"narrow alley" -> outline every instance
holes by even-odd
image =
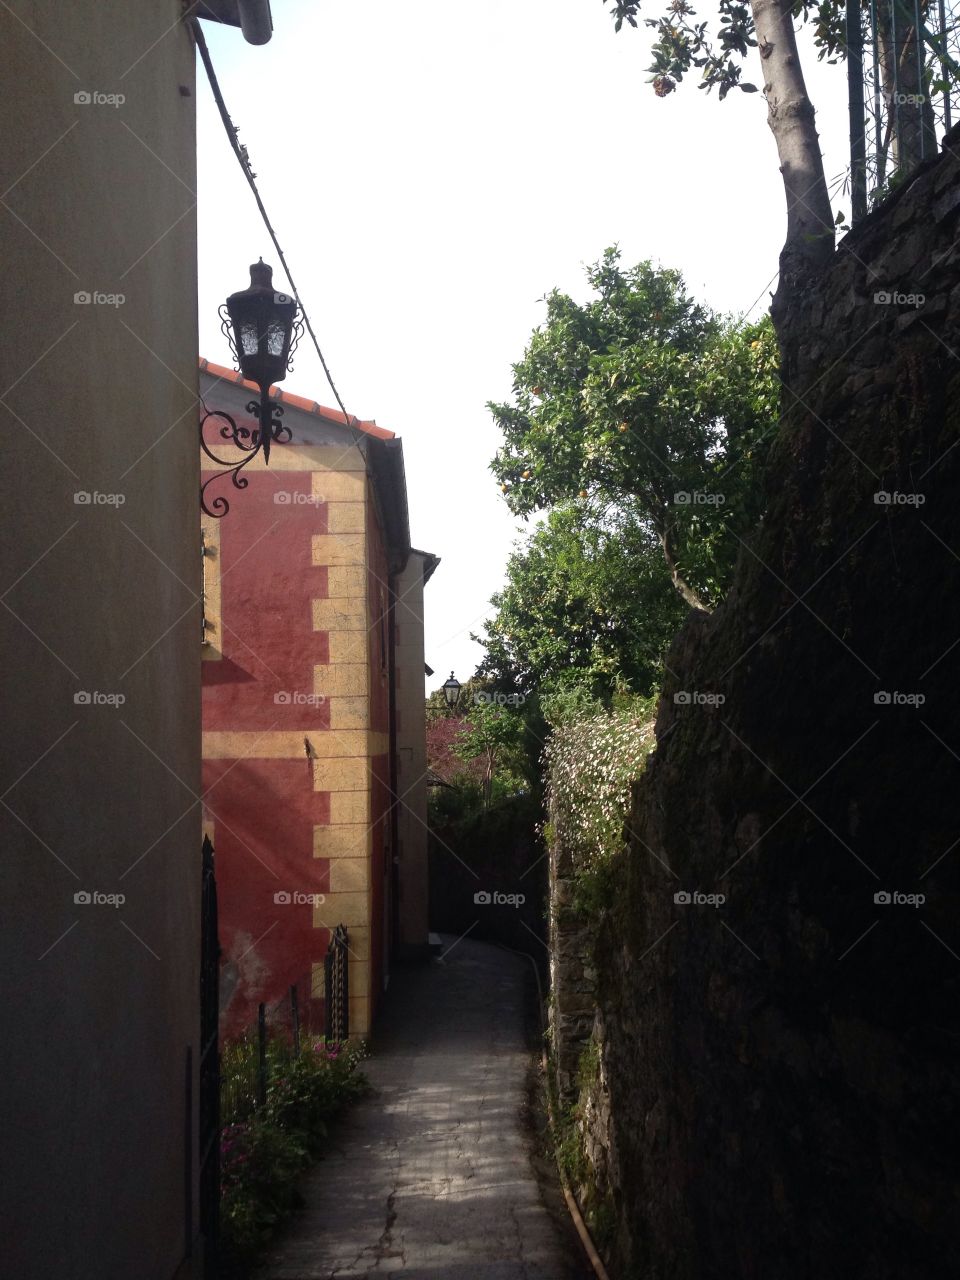
[[[331,1151],[303,1184],[306,1206],[283,1234],[259,1275],[264,1280],[325,1280],[374,1276],[402,1280],[579,1280],[588,1274],[558,1188],[539,1183],[534,1163],[535,1140],[526,1118],[530,1075],[536,1060],[535,984],[529,961],[489,944],[443,937],[444,956],[424,966],[402,970],[392,980],[374,1054],[365,1067],[375,1092],[346,1115],[331,1134]]]

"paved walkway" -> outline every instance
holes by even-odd
[[[394,975],[367,1073],[376,1092],[346,1115],[331,1136],[331,1152],[310,1175],[303,1190],[308,1205],[287,1228],[259,1276],[268,1280],[574,1280],[586,1277],[575,1232],[565,1217],[559,1190],[539,1184],[531,1159],[533,1142],[524,1120],[533,1054],[530,1038],[533,978],[529,961],[491,945],[445,937],[446,957]]]

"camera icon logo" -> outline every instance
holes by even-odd
[[[674,493],[674,505],[689,505],[691,502],[691,494],[686,491],[682,491]]]
[[[90,492],[86,491],[78,491],[74,493],[74,503],[77,505],[90,505],[92,501],[92,496]]]
[[[891,903],[891,894],[886,891],[879,891],[874,893],[874,903],[880,905],[886,905]]]
[[[289,304],[295,300],[289,295],[279,292],[274,292],[274,305],[282,305]]]
[[[691,702],[691,695],[689,691],[679,691],[674,694],[674,703],[677,705],[689,705]]]
[[[73,700],[75,705],[90,705],[92,700],[90,692],[84,691],[79,691],[74,694]]]
[[[74,304],[79,305],[90,305],[92,302],[92,296],[88,291],[82,290],[74,293]]]
[[[876,691],[873,700],[875,705],[890,705],[892,701],[892,695],[887,691]]]
[[[687,891],[681,891],[674,892],[673,899],[675,904],[682,905],[687,905],[691,903],[691,894]]]
[[[874,304],[889,305],[892,300],[891,292],[884,290],[874,292]]]
[[[285,691],[280,691],[274,695],[274,703],[278,705],[289,705],[291,702],[291,696],[289,692]]]
[[[489,891],[479,891],[474,894],[474,903],[478,905],[489,905],[491,902],[491,895]]]
[[[875,505],[891,505],[891,496],[890,492],[881,490],[874,493],[873,500]]]
[[[286,505],[291,503],[291,495],[289,491],[277,491],[274,496],[274,503],[278,505]]]
[[[287,891],[279,891],[274,893],[273,898],[274,903],[278,905],[289,905],[291,902],[291,894]]]
[[[73,896],[73,900],[75,904],[90,904],[92,899],[89,891],[76,891]]]
[[[92,94],[88,91],[78,91],[74,94],[73,99],[74,103],[78,105],[89,105],[92,100]]]

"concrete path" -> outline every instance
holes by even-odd
[[[376,1092],[345,1116],[331,1136],[331,1152],[310,1175],[303,1189],[307,1206],[288,1227],[258,1276],[263,1280],[537,1280],[586,1280],[582,1255],[559,1192],[535,1173],[534,1140],[525,1119],[535,1053],[531,1036],[531,1013],[535,1018],[535,984],[529,961],[490,945],[444,937],[445,958],[394,974],[367,1074]]]

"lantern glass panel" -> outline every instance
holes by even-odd
[[[258,336],[256,323],[251,320],[245,320],[240,325],[241,355],[246,356],[255,356],[259,348]]]
[[[285,328],[280,324],[274,323],[269,326],[267,333],[267,350],[269,355],[279,358],[282,355],[285,341]]]

